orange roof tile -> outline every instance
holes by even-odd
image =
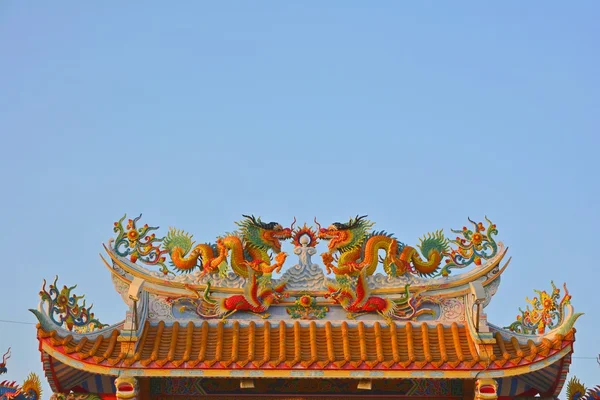
[[[38,337],[56,350],[74,359],[89,363],[113,366],[152,368],[207,368],[284,369],[288,368],[335,369],[456,369],[507,368],[531,363],[556,353],[574,341],[574,328],[565,336],[557,335],[552,341],[545,339],[536,344],[532,341],[522,345],[514,337],[507,341],[497,331],[490,361],[483,361],[466,327],[454,323],[450,326],[413,323],[387,325],[376,322],[370,326],[362,322],[351,325],[345,322],[335,325],[330,322],[318,325],[313,321],[307,325],[296,322],[292,324],[263,322],[259,324],[252,322],[243,326],[237,321],[212,324],[205,321],[198,327],[191,322],[183,326],[177,322],[168,327],[163,321],[154,326],[146,323],[134,355],[123,354],[117,340],[120,331],[114,330],[108,338],[83,339],[75,340],[71,335],[61,338],[54,332],[45,332],[38,324]]]

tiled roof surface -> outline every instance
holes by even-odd
[[[574,329],[565,336],[557,335],[553,340],[543,339],[538,343],[519,344],[515,337],[507,341],[497,332],[491,361],[483,361],[478,354],[473,340],[465,327],[455,323],[450,326],[409,323],[402,325],[376,323],[369,325],[359,322],[352,326],[346,323],[317,325],[314,321],[307,324],[293,324],[261,322],[242,326],[236,321],[220,322],[214,326],[205,321],[198,327],[192,323],[167,326],[162,322],[154,326],[146,323],[134,356],[121,353],[117,329],[107,338],[98,337],[93,340],[82,339],[76,340],[71,336],[60,338],[55,331],[47,332],[38,327],[38,337],[60,352],[72,358],[94,364],[144,367],[149,368],[238,368],[255,369],[282,368],[341,369],[368,368],[403,369],[462,369],[505,368],[532,363],[559,351],[574,341]]]

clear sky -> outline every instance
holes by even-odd
[[[36,306],[42,279],[60,275],[60,283],[77,284],[104,323],[123,320],[125,310],[98,255],[118,218],[143,212],[146,223],[183,228],[203,242],[233,228],[244,212],[289,224],[294,216],[309,223],[315,215],[326,224],[363,213],[406,243],[415,243],[424,232],[463,227],[468,216],[481,221],[485,214],[495,222],[513,260],[491,305],[486,309],[490,322],[503,326],[511,323],[534,289],[550,289],[550,280],[568,283],[575,309],[586,313],[578,322],[572,372],[589,385],[600,383],[600,366],[591,358],[600,353],[598,295],[599,194],[600,62],[598,17],[600,5],[597,1],[469,3],[443,2],[180,2],[32,2],[0,1],[0,120],[2,193],[0,203],[2,269],[0,319],[36,322],[27,309]],[[7,378],[20,381],[31,371],[43,374],[33,325],[0,323],[0,350],[13,346]]]

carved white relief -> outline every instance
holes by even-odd
[[[453,298],[449,298],[442,301],[441,306],[441,319],[448,322],[461,322],[465,321],[464,308],[463,302],[457,299]]]
[[[310,240],[307,235],[303,235],[299,240],[301,246],[294,247],[294,254],[298,255],[298,263],[290,268],[282,275],[281,280],[287,281],[287,290],[321,290],[325,289],[325,276],[323,271],[317,264],[313,264],[311,258],[318,251],[313,247],[308,247]]]
[[[172,320],[173,318],[171,304],[167,302],[164,298],[154,295],[150,295],[149,302],[149,313],[148,315],[150,319],[163,320]]]
[[[129,285],[114,275],[112,275],[112,279],[113,285],[118,293],[126,304],[128,304],[129,303],[128,294]]]
[[[497,278],[484,288],[485,290],[485,300],[483,304],[482,304],[484,308],[490,303],[492,297],[494,296],[498,289],[500,284],[501,278],[499,275]]]

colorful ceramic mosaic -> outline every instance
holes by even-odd
[[[378,232],[371,232],[374,223],[366,219],[366,216],[357,216],[346,223],[335,222],[325,229],[315,221],[319,227],[318,238],[328,241],[328,251],[321,256],[328,272],[333,272],[337,275],[358,275],[361,270],[365,269],[368,275],[373,274],[379,262],[383,262],[383,267],[387,274],[391,276],[403,275],[407,272],[424,276],[434,276],[442,260],[442,253],[447,250],[448,244],[441,231],[428,235],[422,239],[419,248],[426,260],[423,260],[415,248],[406,245],[384,231]],[[385,251],[385,257],[380,260],[378,253],[381,250]],[[340,255],[336,266],[334,262],[336,253]]]
[[[159,227],[151,227],[146,224],[139,228],[137,227],[137,223],[141,218],[141,214],[133,219],[129,219],[125,228],[123,227],[122,223],[126,217],[126,214],[118,221],[114,223],[114,232],[118,234],[114,241],[114,249],[121,257],[128,257],[133,263],[140,261],[148,265],[157,265],[161,267],[161,271],[166,274],[168,270],[164,263],[166,259],[164,255],[167,251],[161,249],[160,244],[164,239],[156,237],[155,233],[150,233],[156,231]]]
[[[0,382],[0,400],[40,400],[42,392],[40,378],[34,373],[30,373],[21,386],[14,381],[9,381],[5,380]],[[10,346],[2,358],[2,363],[0,363],[0,374],[4,374],[8,372],[7,366],[7,361],[11,356],[11,349]]]
[[[327,306],[321,306],[317,305],[316,299],[308,293],[304,293],[298,297],[293,305],[286,308],[287,313],[294,319],[311,320],[318,319],[322,319],[326,316],[329,309]]]
[[[308,247],[315,247],[319,238],[328,242],[328,251],[322,254],[323,262],[328,272],[340,276],[348,275],[357,276],[362,269],[367,269],[367,275],[372,275],[380,262],[388,276],[399,276],[410,274],[425,277],[448,276],[452,269],[463,268],[472,264],[481,265],[482,260],[488,260],[497,254],[498,247],[494,239],[497,232],[496,226],[487,219],[489,226],[469,220],[474,226],[474,231],[467,228],[452,231],[461,235],[453,240],[448,240],[441,230],[426,234],[415,248],[397,240],[393,235],[383,231],[370,231],[374,224],[363,216],[352,218],[346,223],[335,222],[325,229],[315,220],[319,230],[306,226],[294,229],[295,218],[289,229],[276,222],[265,223],[258,217],[244,215],[242,221],[237,222],[239,230],[218,237],[214,243],[195,244],[193,236],[180,229],[170,228],[166,238],[157,238],[154,232],[159,227],[151,227],[146,224],[139,229],[136,225],[142,215],[134,219],[129,219],[127,225],[123,227],[125,216],[115,223],[114,231],[118,234],[113,243],[114,251],[122,257],[129,257],[131,262],[140,261],[148,265],[157,265],[165,275],[175,272],[189,273],[196,270],[202,271],[202,275],[218,272],[224,276],[229,268],[242,277],[247,277],[247,266],[259,275],[280,272],[287,257],[286,253],[281,251],[281,242],[290,239],[295,246],[299,246],[299,239],[304,236],[311,238]],[[171,270],[165,264],[167,253],[170,257]],[[378,254],[380,250],[385,252],[385,257],[380,258]],[[275,254],[274,261],[269,253]]]
[[[560,300],[560,289],[556,287],[551,280],[552,290],[550,294],[545,291],[533,290],[538,295],[530,300],[527,296],[526,300],[529,304],[525,310],[519,309],[522,315],[517,315],[516,320],[507,328],[518,333],[531,334],[542,334],[548,329],[554,329],[563,321],[565,314],[565,306],[569,304],[571,299],[565,283],[563,286],[565,291],[564,296]]]
[[[107,325],[102,323],[96,318],[91,310],[93,306],[86,307],[86,301],[79,305],[79,301],[85,297],[84,295],[78,296],[71,292],[78,286],[76,285],[70,287],[64,286],[60,290],[57,285],[58,276],[56,276],[54,282],[50,284],[48,290],[46,290],[46,280],[43,281],[42,289],[39,293],[42,300],[46,305],[48,310],[47,314],[55,325],[65,327],[70,331],[78,331],[87,332],[102,328]]]
[[[444,266],[440,273],[445,276],[453,269],[460,268],[464,268],[472,264],[481,265],[483,260],[489,260],[497,254],[498,248],[497,244],[493,237],[498,234],[496,226],[486,216],[485,218],[488,223],[487,229],[481,221],[477,223],[469,218],[474,230],[469,229],[465,226],[460,230],[450,230],[454,233],[460,234],[453,240],[449,240],[450,243],[455,245],[456,248],[444,253],[447,258]]]
[[[423,314],[434,314],[433,310],[421,306],[425,302],[439,303],[438,300],[428,297],[417,296],[410,293],[410,285],[406,284],[404,288],[404,296],[398,299],[394,299],[375,296],[371,296],[371,290],[366,281],[366,270],[363,269],[357,279],[356,284],[352,284],[348,281],[335,283],[331,282],[328,287],[329,293],[324,297],[333,299],[336,303],[341,305],[347,312],[347,317],[353,319],[360,315],[370,313],[377,313],[390,323],[392,319],[403,320],[411,320]]]
[[[196,299],[192,299],[185,297],[176,299],[172,302],[174,307],[180,307],[180,313],[192,305],[192,310],[199,316],[203,318],[218,318],[225,319],[239,311],[248,312],[258,315],[262,318],[268,318],[270,315],[266,312],[272,304],[279,303],[284,296],[283,292],[287,282],[283,282],[273,286],[270,281],[264,281],[259,282],[253,271],[249,269],[249,283],[245,287],[244,294],[229,296],[218,300],[211,298],[210,293],[211,284],[208,283],[203,293],[201,294],[191,287],[187,286],[190,291],[194,292]],[[182,305],[178,304],[182,301]]]
[[[567,386],[567,400],[600,400],[600,385],[596,386],[593,388],[587,389],[577,378],[573,377],[569,382]]]
[[[508,248],[496,241],[497,227],[487,218],[455,232],[453,241],[440,230],[427,234],[416,244],[410,246],[385,231],[373,231],[373,223],[363,215],[323,227],[293,222],[288,227],[250,215],[243,215],[234,232],[212,237],[212,243],[196,243],[192,234],[172,227],[162,237],[158,227],[143,224],[140,217],[115,223],[116,238],[109,240],[101,256],[126,307],[124,320],[104,329],[72,287],[43,286],[38,311],[37,335],[44,371],[57,400],[96,398],[83,392],[98,393],[100,398],[171,400],[175,398],[262,398],[269,393],[277,396],[366,398],[391,397],[492,399],[497,396],[558,395],[564,384],[575,340],[574,322],[579,315],[570,305],[568,292],[561,300],[560,291],[538,292],[510,329],[522,333],[544,333],[526,338],[489,323],[481,307],[475,314],[473,302],[486,307],[496,292],[508,261],[504,259]],[[457,275],[450,272],[469,266],[475,267]],[[294,260],[288,261],[284,246]],[[312,260],[325,251],[318,262]]]
[[[42,392],[40,378],[35,374],[31,372],[22,385],[18,385],[14,382],[10,382],[6,381],[0,382],[0,400],[40,400]]]

